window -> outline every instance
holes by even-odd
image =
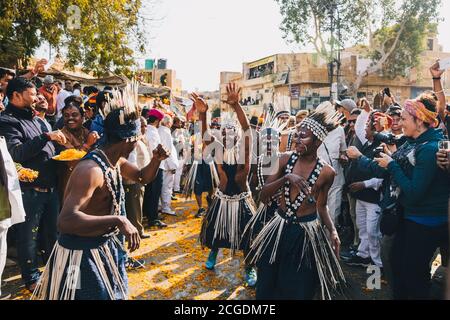
[[[266,76],[270,74],[273,74],[274,70],[274,63],[272,60],[272,62],[255,67],[250,69],[249,72],[249,80],[252,79],[253,79]]]
[[[428,50],[433,51],[434,43],[433,39],[428,39],[427,45],[428,49]]]

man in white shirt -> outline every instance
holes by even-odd
[[[339,126],[329,133],[317,151],[319,157],[333,167],[336,173],[336,176],[332,185],[328,193],[328,204],[330,215],[335,226],[341,213],[341,208],[343,188],[345,183],[344,170],[339,160],[341,156],[347,149],[345,137],[345,132],[343,127]]]
[[[173,187],[174,193],[179,193],[181,190],[181,178],[189,151],[190,145],[189,133],[187,131],[185,127],[185,118],[179,118],[176,124],[174,119],[174,125],[175,129],[172,134],[174,138],[174,142],[175,146],[177,152],[179,165],[176,171],[174,181],[174,185]]]
[[[159,200],[161,195],[163,178],[163,165],[161,162],[160,169],[156,177],[152,183],[148,184],[145,188],[143,208],[144,214],[147,215],[149,227],[154,227],[163,228],[168,226],[166,224],[159,220],[158,213],[158,208]],[[153,152],[161,142],[160,136],[158,130],[160,123],[164,117],[164,113],[157,109],[152,109],[147,113],[148,121],[146,136],[148,142],[150,161],[153,156]]]
[[[163,167],[163,179],[161,195],[161,210],[163,214],[171,215],[175,216],[176,214],[171,208],[171,200],[172,196],[174,179],[176,171],[179,165],[177,154],[173,141],[173,138],[170,129],[172,125],[172,119],[169,115],[165,115],[158,129],[159,137],[160,135],[161,144],[168,150],[170,150],[170,157],[160,163]]]
[[[63,89],[58,93],[57,98],[57,106],[56,121],[58,121],[62,116],[62,110],[65,105],[64,100],[68,97],[72,95],[73,95],[73,86],[71,81],[70,80],[66,80],[64,89]]]
[[[124,179],[125,199],[127,217],[139,232],[141,239],[145,239],[150,237],[149,235],[144,233],[144,229],[142,224],[143,212],[143,203],[145,187],[142,184]],[[147,121],[142,117],[137,120],[140,126],[142,135],[144,136],[143,140],[137,141],[136,147],[130,154],[128,160],[131,163],[135,164],[138,168],[142,168],[146,166],[150,163],[150,157],[147,144],[144,142],[146,141],[145,134],[147,130]]]

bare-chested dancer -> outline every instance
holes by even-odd
[[[281,189],[282,193],[279,198],[280,206],[273,217],[262,229],[256,237],[246,258],[247,263],[256,263],[258,270],[257,299],[312,299],[320,283],[322,298],[331,298],[334,290],[345,281],[338,261],[340,242],[327,208],[327,199],[328,191],[334,180],[335,173],[333,169],[317,157],[317,149],[330,131],[337,127],[338,117],[331,103],[323,103],[315,112],[302,122],[299,132],[295,135],[296,147],[294,152],[281,155],[279,171],[268,179],[261,193],[261,200],[267,204]],[[323,224],[331,236],[329,241],[325,230]]]
[[[34,299],[89,300],[127,299],[128,286],[125,265],[127,255],[124,246],[124,238],[128,243],[128,248],[131,252],[139,248],[140,240],[138,231],[125,216],[124,190],[122,184],[122,177],[144,184],[151,182],[156,176],[161,161],[168,157],[167,152],[161,145],[153,152],[152,162],[144,168],[138,168],[126,160],[140,137],[138,114],[132,102],[137,92],[130,84],[123,96],[118,92],[113,93],[116,98],[110,101],[107,115],[104,124],[107,141],[106,145],[88,154],[75,168],[67,185],[66,196],[58,221],[60,235],[44,272],[33,295]],[[122,102],[127,100],[128,104],[122,108]]]

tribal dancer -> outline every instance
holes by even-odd
[[[252,167],[252,174],[257,177],[254,188],[256,193],[252,195],[255,202],[259,206],[256,213],[251,219],[245,228],[242,240],[245,245],[249,246],[255,235],[259,233],[264,225],[272,218],[279,204],[279,195],[276,195],[270,199],[269,203],[265,204],[260,201],[260,193],[267,179],[278,172],[279,168],[279,162],[282,154],[279,152],[281,132],[285,127],[287,123],[281,121],[269,113],[262,126],[259,135],[259,149],[262,152],[257,156],[257,165]]]
[[[206,262],[206,268],[210,270],[214,269],[219,248],[230,248],[232,255],[238,250],[244,250],[244,254],[247,248],[241,246],[241,240],[244,228],[254,213],[255,208],[248,183],[248,177],[250,169],[250,160],[252,141],[248,119],[239,103],[239,92],[234,84],[228,84],[227,89],[227,98],[226,102],[235,111],[242,130],[240,139],[238,128],[222,118],[222,141],[218,141],[207,132],[207,123],[206,114],[209,107],[204,100],[194,93],[195,108],[199,111],[204,141],[209,146],[216,146],[215,155],[219,178],[219,187],[209,208],[203,219],[200,240],[203,247],[207,247],[211,249],[209,256]],[[246,266],[246,284],[253,287],[256,283],[256,273],[253,267]]]
[[[155,178],[161,161],[168,157],[167,152],[161,145],[153,152],[154,156],[150,164],[140,170],[126,160],[140,138],[139,119],[136,109],[137,103],[137,84],[127,84],[123,92],[115,91],[105,110],[106,114],[104,125],[107,141],[106,145],[89,153],[76,167],[67,185],[65,201],[58,220],[59,237],[43,273],[33,294],[32,299],[64,300],[121,300],[127,298],[128,282],[125,267],[127,256],[124,246],[125,237],[128,243],[128,249],[132,252],[139,248],[140,240],[138,231],[125,216],[124,190],[122,184],[122,176],[137,183],[147,184]]]
[[[202,217],[206,211],[202,204],[202,195],[204,192],[208,192],[207,200],[209,205],[213,195],[213,191],[218,188],[219,179],[213,159],[210,155],[202,159],[202,152],[206,146],[202,141],[200,134],[194,134],[193,150],[193,161],[187,177],[183,192],[186,199],[190,198],[194,192],[198,207],[198,211],[195,217],[198,218]]]
[[[267,180],[261,194],[261,200],[266,203],[281,189],[280,206],[271,220],[265,225],[252,243],[250,251],[246,258],[246,263],[256,263],[259,276],[256,293],[256,299],[312,299],[319,283],[321,287],[321,297],[330,299],[345,281],[344,276],[338,261],[340,242],[337,232],[327,210],[327,195],[335,174],[333,169],[317,157],[317,149],[330,131],[336,128],[340,119],[330,102],[326,102],[318,107],[316,111],[303,121],[296,139],[296,152],[282,155],[278,172]],[[323,224],[331,234],[331,243],[328,239]]]

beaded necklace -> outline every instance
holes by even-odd
[[[263,165],[265,156],[263,154],[258,157],[257,168],[258,187],[255,189],[259,191],[262,190],[263,186],[264,186],[265,182],[263,171]],[[279,154],[278,152],[275,158],[279,159]]]
[[[285,151],[290,151],[291,149],[293,140],[294,132],[290,132],[288,135],[287,150]]]
[[[113,215],[122,215],[122,207],[124,203],[125,199],[125,194],[122,183],[122,179],[120,170],[120,166],[114,167],[111,163],[106,154],[102,150],[98,149],[96,150],[102,157],[99,156],[93,152],[92,156],[101,167],[104,174],[106,184],[108,189],[112,196],[112,201]],[[108,162],[109,166],[103,161],[105,160]]]
[[[289,181],[286,181],[284,188],[285,196],[284,196],[287,209],[286,214],[287,218],[288,217],[294,216],[306,197],[306,195],[301,191],[297,196],[293,203],[291,203],[290,196],[290,186],[291,186]],[[324,165],[322,161],[318,159],[315,167],[312,171],[307,181],[308,184],[311,190],[318,178],[321,172]],[[286,167],[285,174],[289,174],[292,173],[294,167],[299,157],[298,153],[293,153],[289,160],[289,161]]]

